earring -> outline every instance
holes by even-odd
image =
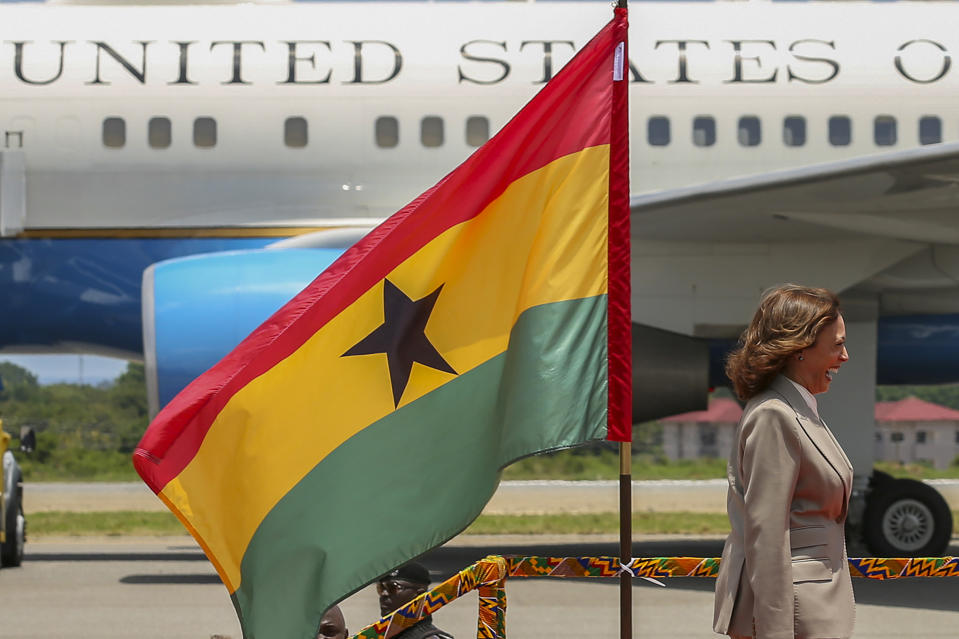
[[[804,356],[801,352],[798,357],[799,360],[802,361],[804,360]]]

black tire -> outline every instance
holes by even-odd
[[[869,487],[871,491],[877,489],[881,486],[895,480],[893,476],[885,472],[874,469],[870,478]]]
[[[863,535],[867,548],[877,557],[920,557],[943,556],[951,537],[953,528],[952,514],[947,503],[936,490],[919,481],[910,479],[899,479],[877,483],[868,496],[863,521]]]
[[[12,498],[7,510],[5,543],[0,544],[0,564],[4,567],[16,567],[21,565],[23,559],[26,536],[26,522],[22,505],[22,494],[18,483],[12,492]]]

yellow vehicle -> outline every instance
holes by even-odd
[[[0,566],[19,566],[22,562],[26,537],[26,520],[23,508],[23,482],[21,470],[13,454],[9,449],[10,435],[4,431],[2,421],[0,421],[0,460],[2,460],[2,468],[0,474]],[[32,428],[25,427],[21,430],[20,451],[31,452],[35,444],[35,435]]]

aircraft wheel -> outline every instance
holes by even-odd
[[[11,502],[7,510],[6,533],[6,541],[0,545],[0,565],[7,567],[13,567],[20,566],[23,559],[26,536],[26,522],[22,505],[22,495],[19,491],[13,490]]]
[[[877,557],[909,557],[942,556],[951,538],[953,525],[952,515],[948,505],[936,490],[919,481],[910,479],[899,479],[877,483],[869,494],[863,520],[863,536],[867,547]]]

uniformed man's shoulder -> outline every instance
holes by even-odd
[[[408,639],[455,639],[452,635],[436,627],[430,620],[424,619],[402,632],[397,638]]]

